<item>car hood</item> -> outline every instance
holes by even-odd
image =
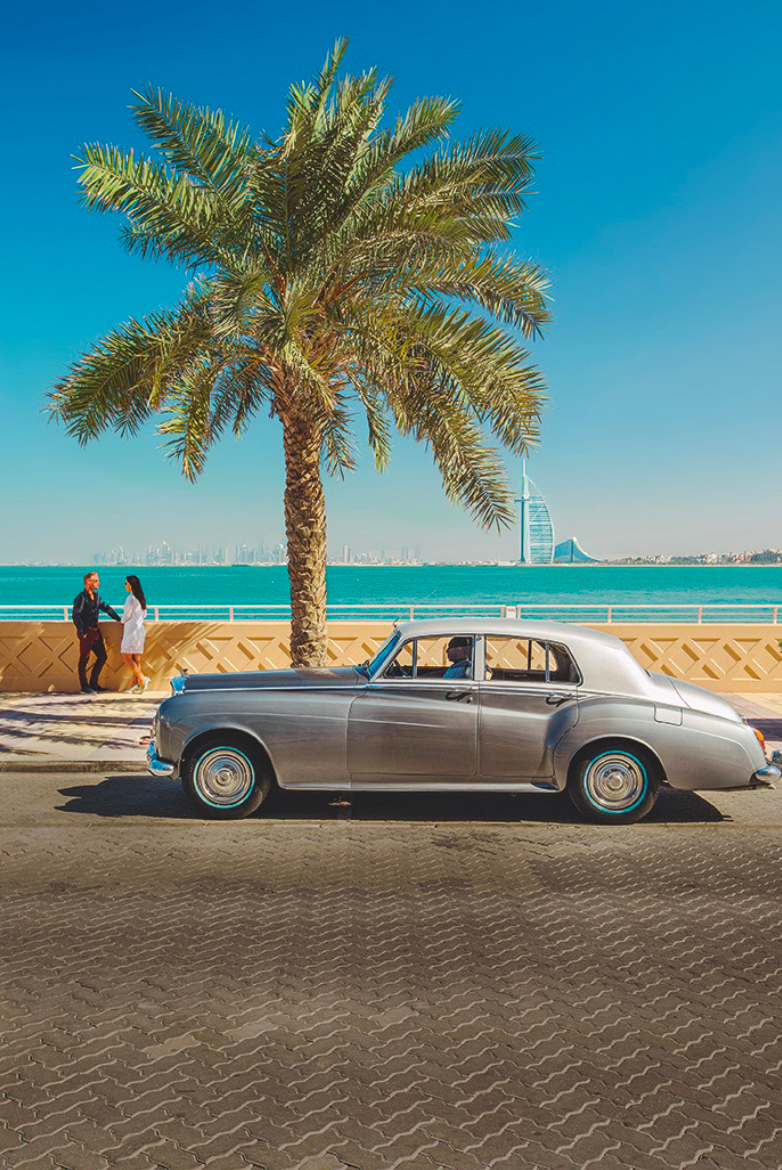
[[[268,670],[248,672],[185,675],[183,690],[187,692],[200,690],[267,689],[271,688],[286,689],[320,689],[362,684],[366,682],[366,676],[353,667],[298,668],[282,670]]]
[[[681,704],[693,710],[742,723],[742,717],[726,699],[694,684],[657,674],[651,674],[653,681],[660,690],[661,702],[675,703],[677,695]],[[659,684],[664,684],[664,689],[672,696],[667,699],[662,697],[663,687]]]

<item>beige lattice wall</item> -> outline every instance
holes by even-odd
[[[730,692],[782,692],[782,625],[627,625],[597,626],[621,638],[644,667],[715,690]],[[152,677],[152,690],[166,690],[170,677],[186,669],[191,672],[234,671],[288,667],[289,626],[284,622],[213,622],[175,621],[148,624],[145,669]],[[76,666],[78,656],[73,625],[62,622],[0,622],[0,691],[77,691]],[[362,662],[372,655],[391,629],[388,622],[336,622],[329,625],[329,658],[334,665]],[[100,681],[104,685],[126,690],[132,681],[119,656],[121,629],[115,622],[101,623],[110,659]]]

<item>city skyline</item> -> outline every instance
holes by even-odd
[[[782,176],[775,42],[782,18],[779,7],[661,3],[650,22],[642,9],[613,2],[596,11],[584,1],[571,4],[566,25],[546,10],[501,10],[502,37],[491,19],[465,43],[464,24],[471,10],[457,6],[447,30],[435,14],[401,7],[398,27],[388,28],[379,11],[329,12],[261,13],[239,1],[248,41],[238,45],[200,0],[188,7],[189,41],[182,51],[180,8],[153,9],[141,3],[142,22],[152,21],[155,35],[123,39],[118,16],[88,4],[74,13],[47,2],[34,13],[13,9],[6,26],[8,85],[24,105],[24,119],[5,109],[5,149],[32,183],[7,183],[0,194],[8,232],[0,399],[5,424],[0,489],[15,504],[3,518],[3,560],[85,561],[96,548],[243,543],[258,531],[269,544],[283,543],[283,463],[278,423],[261,417],[240,442],[226,441],[211,454],[203,480],[190,486],[162,456],[162,439],[147,428],[131,441],[112,436],[83,449],[44,417],[44,397],[75,355],[119,322],[174,303],[188,274],[126,254],[115,221],[88,215],[78,201],[72,155],[86,139],[141,146],[127,111],[132,91],[149,80],[276,134],[289,81],[311,76],[339,31],[351,34],[347,67],[395,74],[392,111],[425,94],[449,94],[463,104],[455,135],[499,124],[532,136],[542,148],[533,195],[511,243],[520,256],[531,256],[551,274],[553,325],[530,350],[550,389],[540,448],[532,453],[531,473],[545,496],[560,534],[575,534],[591,555],[606,559],[782,545],[782,483],[768,469],[780,417],[778,327],[782,254],[771,191]],[[330,548],[336,557],[344,543],[363,555],[374,549],[420,546],[429,560],[517,560],[518,527],[486,534],[445,498],[429,454],[407,440],[395,440],[390,473],[378,476],[362,449],[357,474],[326,484]],[[261,28],[282,43],[259,84],[251,44]],[[60,502],[86,490],[90,498],[87,525]],[[508,461],[508,483],[515,494],[520,464]],[[404,17],[415,14],[417,37],[405,36]],[[725,306],[725,288],[752,290]],[[520,81],[518,52],[534,43]],[[52,288],[68,289],[51,310]]]
[[[232,546],[207,544],[186,548],[178,547],[164,541],[157,545],[150,545],[141,553],[128,552],[121,546],[116,549],[92,552],[91,562],[107,565],[182,566],[211,565],[287,565],[287,552],[284,543],[246,542]],[[356,550],[344,543],[338,553],[329,556],[329,563],[350,565],[371,563],[390,564],[418,564],[422,561],[420,546],[403,546],[397,549]]]
[[[782,549],[773,548],[734,550],[724,553],[705,551],[683,554],[651,554],[645,557],[610,558],[603,560],[558,557],[549,562],[525,562],[521,560],[443,560],[430,557],[418,546],[403,546],[398,549],[375,549],[357,550],[343,544],[342,549],[328,556],[329,566],[411,566],[452,564],[457,565],[492,565],[539,568],[542,564],[557,567],[565,565],[663,565],[667,564],[720,565],[773,565],[782,563]],[[121,548],[93,551],[92,555],[82,560],[49,561],[25,560],[14,562],[0,561],[0,566],[74,567],[82,564],[100,567],[243,567],[247,566],[268,567],[287,566],[287,556],[284,544],[273,545],[244,543],[233,547],[223,546],[176,547],[164,541],[159,545],[151,546],[138,554]]]

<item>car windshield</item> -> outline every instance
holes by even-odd
[[[395,629],[374,657],[368,664],[368,669],[370,676],[374,676],[376,672],[380,670],[393,652],[398,642],[399,634]]]

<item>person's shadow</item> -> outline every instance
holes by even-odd
[[[582,825],[599,831],[602,826],[592,825],[581,818],[565,794],[452,793],[366,792],[310,792],[273,789],[253,819],[312,821],[348,819],[380,822],[407,821],[439,823],[485,822],[514,824],[551,823]],[[58,790],[66,801],[57,811],[111,818],[205,819],[186,797],[179,783],[140,774],[120,774]],[[728,819],[698,793],[673,791],[663,789],[651,814],[635,827],[675,823],[712,823]]]

